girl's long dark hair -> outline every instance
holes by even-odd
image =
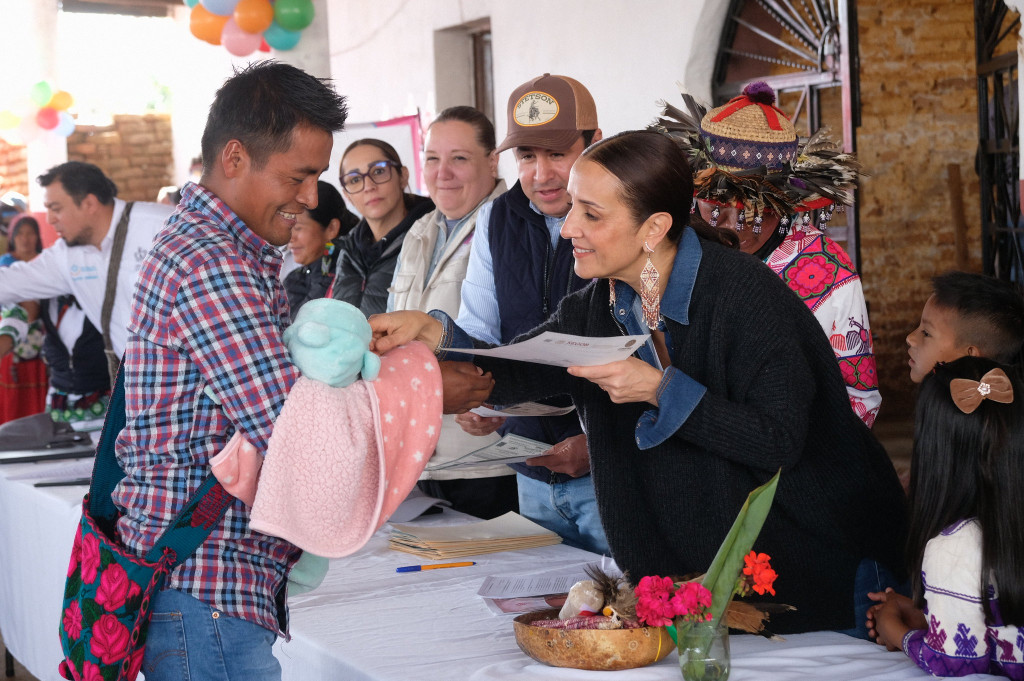
[[[982,530],[982,559],[979,586],[988,623],[996,623],[987,588],[992,580],[996,587],[1002,624],[1024,626],[1024,506],[1019,499],[1024,486],[1024,392],[1013,371],[992,360],[978,357],[966,357],[938,366],[922,383],[916,415],[910,486],[910,518],[908,538],[908,555],[915,605],[924,607],[921,567],[927,542],[958,521],[975,518]],[[989,369],[1003,368],[1013,383],[1014,401],[1008,405],[985,399],[972,414],[964,414],[952,401],[949,382],[958,377],[978,381]]]

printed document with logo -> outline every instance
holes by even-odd
[[[479,465],[502,463],[518,463],[535,456],[539,456],[549,449],[551,445],[520,436],[509,432],[499,440],[488,446],[468,453],[457,459],[434,466],[428,465],[425,470],[432,471],[453,468],[469,467]]]
[[[523,342],[487,349],[451,349],[460,353],[487,356],[563,367],[576,366],[596,366],[628,358],[649,338],[649,334],[628,336],[598,337],[577,336],[547,331]]]

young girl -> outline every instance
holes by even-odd
[[[1024,413],[1020,383],[1012,371],[991,360],[978,357],[966,357],[938,366],[922,383],[917,410],[910,487],[911,512],[908,551],[914,600],[892,592],[868,594],[879,603],[869,610],[867,625],[872,636],[891,650],[901,649],[923,669],[936,676],[962,676],[974,673],[994,674],[1024,680],[1024,621],[1024,508],[1018,498],[1024,486]]]

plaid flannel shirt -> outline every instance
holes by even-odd
[[[112,497],[124,514],[117,527],[124,542],[140,556],[150,549],[209,471],[208,460],[223,448],[235,430],[241,430],[248,441],[264,452],[275,420],[299,372],[289,358],[281,336],[291,317],[279,276],[282,260],[278,250],[253,233],[223,202],[200,186],[189,183],[183,190],[184,205],[171,217],[143,263],[134,296],[124,368],[125,374],[127,426],[117,441],[117,458],[127,474]],[[287,629],[286,610],[275,598],[299,552],[291,543],[248,530],[249,510],[237,499],[200,549],[173,572],[166,585],[188,593],[220,611],[283,634]],[[217,401],[203,391],[210,387]]]

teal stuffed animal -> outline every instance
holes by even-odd
[[[380,368],[380,358],[369,350],[372,332],[364,314],[357,308],[345,302],[329,298],[310,300],[301,307],[293,323],[284,333],[283,338],[293,361],[305,377],[323,382],[333,387],[344,387],[350,385],[361,375],[364,380],[371,381],[377,378]]]

